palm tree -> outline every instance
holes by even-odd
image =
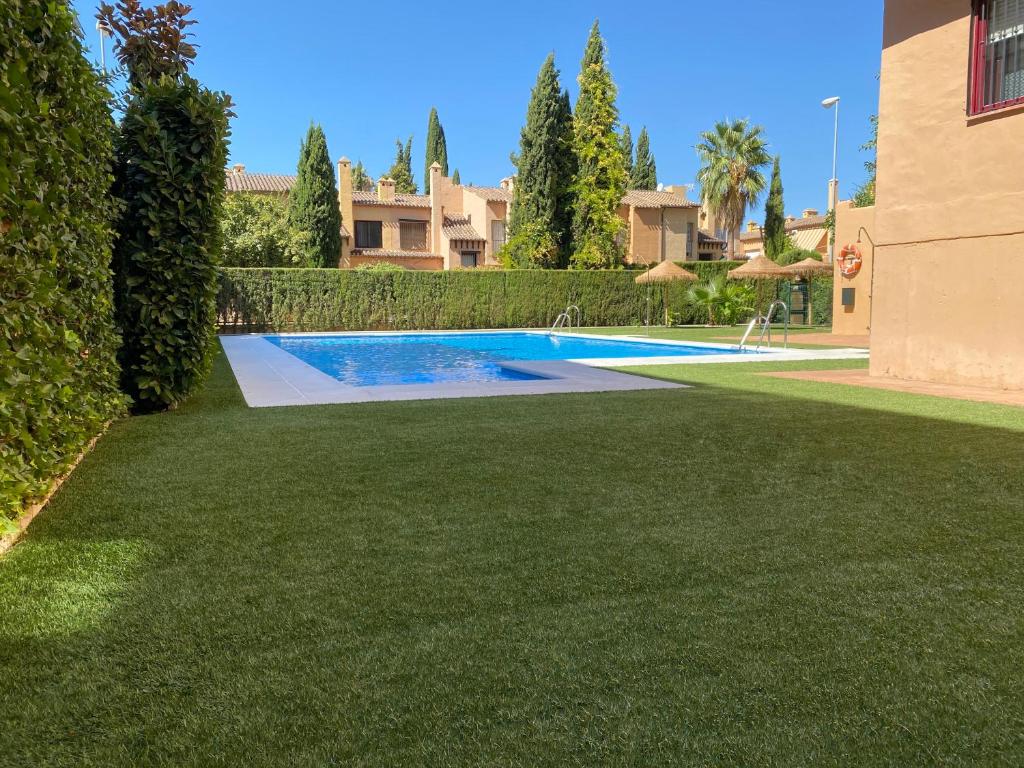
[[[748,207],[755,205],[767,186],[763,171],[771,161],[761,126],[751,126],[748,120],[727,121],[716,123],[713,130],[702,133],[696,149],[702,165],[696,177],[701,186],[701,198],[711,214],[724,223],[728,231],[728,252],[730,260],[735,257],[737,234],[745,218]]]

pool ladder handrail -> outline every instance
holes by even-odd
[[[775,300],[769,307],[765,316],[757,315],[750,321],[738,347],[740,351],[744,350],[748,340],[755,327],[760,326],[760,334],[754,349],[759,351],[767,336],[767,346],[771,349],[771,318],[777,306],[784,310],[784,349],[788,349],[788,332],[790,317],[790,312],[786,303],[780,300]]]
[[[577,328],[582,324],[582,314],[580,308],[576,305],[569,305],[564,311],[560,313],[549,330],[549,336],[559,329],[566,328],[570,330],[573,328],[573,314],[575,313]]]

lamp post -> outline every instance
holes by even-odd
[[[104,74],[106,73],[105,58],[105,38],[111,36],[111,31],[106,27],[102,21],[97,21],[96,25],[96,29],[99,34],[100,51],[101,61],[101,69]]]
[[[832,177],[829,186],[829,210],[833,212],[836,210],[838,201],[838,188],[837,169],[838,147],[839,115],[840,97],[829,97],[821,102],[822,107],[826,109],[835,108],[835,120]],[[830,264],[834,262],[834,237],[831,231],[828,236],[828,260]]]

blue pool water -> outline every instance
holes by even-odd
[[[551,360],[744,354],[735,350],[643,342],[580,338],[524,332],[502,332],[498,333],[479,333],[368,335],[265,336],[267,340],[311,366],[347,384],[359,386],[461,382],[536,380],[541,377],[502,367],[500,361],[547,361]]]

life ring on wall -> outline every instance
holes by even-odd
[[[841,274],[848,278],[853,278],[858,274],[861,268],[863,259],[858,247],[854,244],[850,244],[845,246],[841,251],[838,264]]]

